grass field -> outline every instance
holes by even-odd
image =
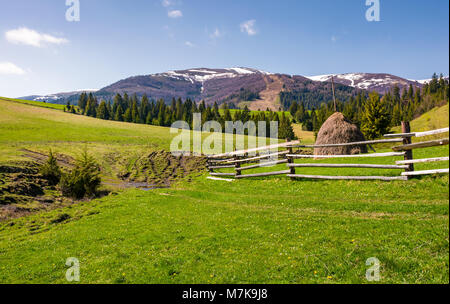
[[[449,126],[449,104],[445,105],[437,108],[435,108],[419,117],[420,118],[414,119],[411,123],[411,127],[412,131],[417,132],[432,130],[447,127]],[[393,128],[393,133],[400,132],[402,128],[398,127]]]
[[[35,101],[27,100],[15,99],[9,98],[1,97],[0,96],[1,100],[8,101],[12,101],[18,103],[35,106],[45,108],[54,109],[63,111],[66,105],[48,103],[44,102]]]
[[[368,283],[365,278],[367,258],[375,257],[381,261],[381,283],[449,283],[449,200],[448,175],[394,182],[360,181],[292,181],[284,177],[234,181],[230,183],[207,180],[205,172],[180,181],[170,188],[147,191],[133,189],[115,192],[102,198],[6,221],[0,223],[0,283],[66,283],[66,258],[79,258],[81,269],[80,283]],[[110,153],[130,157],[148,150],[168,149],[171,136],[166,128],[106,121],[68,114],[49,109],[0,100],[0,164],[24,158],[22,148],[46,151],[50,146],[58,152],[73,155],[87,142],[89,148],[107,168],[108,162],[101,159]],[[449,155],[448,146],[416,151],[415,158]],[[338,175],[334,169],[298,169],[298,173]],[[401,171],[364,169],[366,175],[398,175]],[[447,163],[419,165],[418,169],[449,167]],[[392,164],[397,158],[370,160],[370,162]],[[342,169],[339,174],[363,174],[350,169]],[[248,173],[286,168],[282,165],[276,168],[254,170]],[[332,162],[349,162],[337,159]]]

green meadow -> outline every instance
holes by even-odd
[[[374,257],[380,261],[380,283],[449,283],[449,190],[448,176],[431,176],[404,181],[387,182],[375,181],[335,181],[291,180],[283,176],[239,180],[231,182],[207,180],[208,172],[199,172],[187,179],[180,179],[169,188],[146,191],[137,189],[115,190],[106,196],[89,201],[78,201],[71,205],[0,222],[0,283],[66,283],[66,258],[75,257],[80,261],[80,283],[167,283],[171,284],[188,283],[366,283],[367,259]],[[113,178],[116,167],[111,154],[129,161],[148,151],[169,150],[171,135],[168,128],[108,121],[65,113],[51,105],[33,104],[0,98],[0,166],[27,159],[23,150],[46,152],[50,148],[58,153],[75,156],[85,145],[101,164],[104,177]],[[399,175],[401,170],[355,169],[298,169],[296,173],[330,175]],[[449,155],[448,145],[415,151],[414,158],[436,157]],[[399,157],[377,159],[352,159],[351,163],[393,164]],[[417,170],[448,167],[448,162],[417,165]],[[242,174],[285,169],[285,164],[276,167],[251,170]],[[320,162],[349,163],[349,159],[320,160]],[[378,153],[390,150],[384,146],[374,146]],[[305,142],[313,142],[313,135],[304,133]]]

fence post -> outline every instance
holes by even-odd
[[[409,120],[408,122],[406,122],[402,121],[401,124],[402,129],[402,133],[411,133],[410,124]],[[407,150],[404,157],[404,160],[413,160],[413,150]],[[403,137],[403,145],[411,144],[412,142],[412,137]],[[414,164],[409,164],[407,169],[405,169],[406,172],[410,172],[414,171]]]
[[[211,174],[213,171],[211,168],[212,164],[211,160],[209,156],[207,156],[207,162],[208,170]]]
[[[235,178],[236,178],[242,174],[240,170],[235,170]],[[235,161],[235,169],[237,169],[241,168],[241,164],[240,162],[236,163]],[[237,160],[238,160],[241,158],[237,155],[235,155],[234,159]],[[238,151],[236,150],[238,149],[234,148],[234,152]]]
[[[292,164],[294,163],[294,159],[291,157],[287,156],[288,162],[288,164]],[[296,171],[294,167],[290,167],[289,170],[290,168],[290,174],[295,175],[296,173]],[[293,147],[291,146],[288,147],[289,154],[293,154]],[[290,142],[290,139],[287,139],[286,142]],[[291,180],[293,180],[295,179],[291,177]]]

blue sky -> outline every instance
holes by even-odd
[[[303,75],[357,72],[385,72],[412,79],[427,79],[433,72],[449,74],[449,0],[380,0],[380,22],[367,22],[366,17],[366,0],[135,0],[80,0],[80,22],[66,21],[66,0],[0,0],[0,95],[14,97],[35,94],[43,94],[82,89],[97,89],[126,77],[194,67],[252,67],[272,72]]]

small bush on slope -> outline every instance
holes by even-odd
[[[87,152],[85,149],[76,162],[75,167],[70,173],[63,174],[60,185],[63,196],[79,199],[86,197],[94,197],[97,193],[98,187],[101,185],[100,170],[98,163]]]
[[[52,186],[56,185],[60,182],[61,176],[61,171],[57,163],[57,160],[52,151],[50,149],[49,156],[49,157],[46,163],[45,163],[40,167],[39,172],[44,178],[48,180],[49,184]]]

